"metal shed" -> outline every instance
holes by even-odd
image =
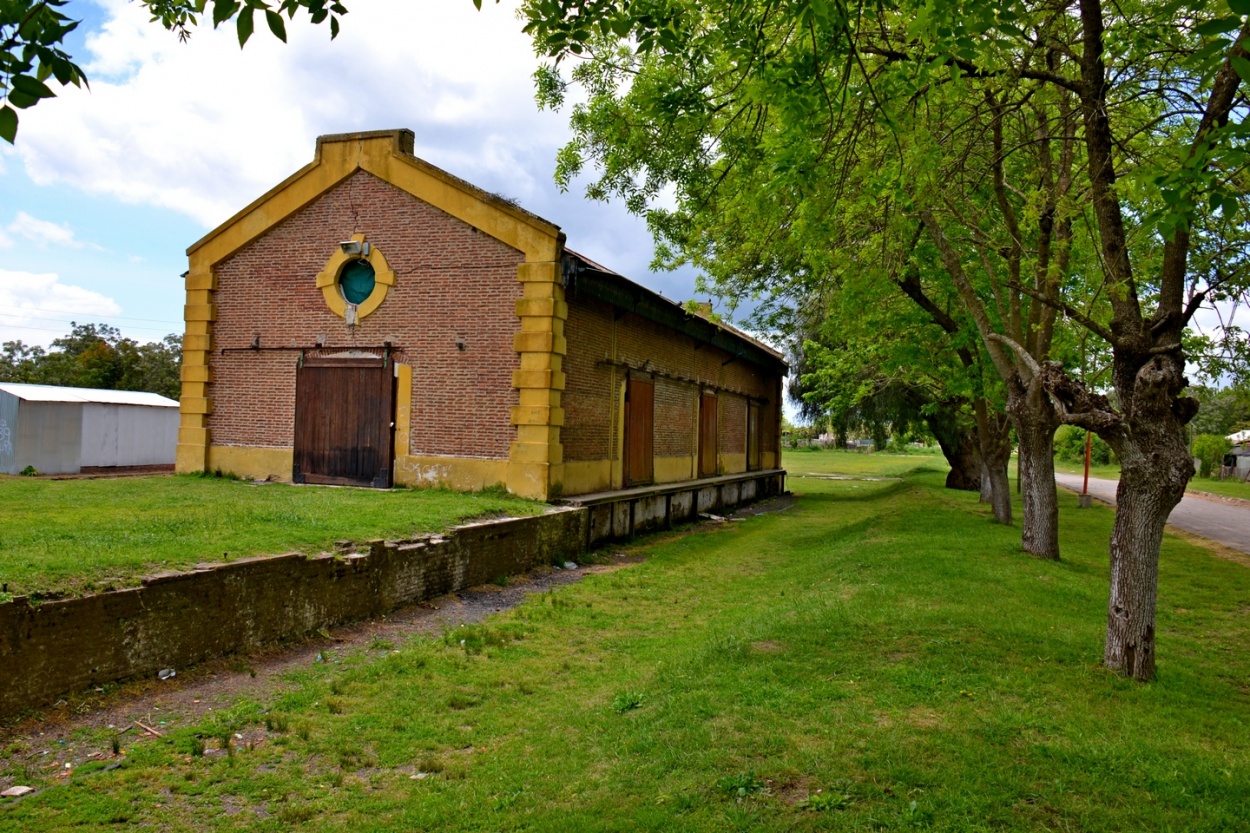
[[[42,474],[71,473],[139,467],[171,467],[175,459],[179,421],[178,402],[153,393],[62,387],[0,382],[0,474],[19,474],[29,466]]]

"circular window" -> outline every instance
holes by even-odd
[[[375,282],[375,271],[373,267],[367,260],[357,259],[346,264],[340,272],[338,284],[342,295],[349,304],[358,305],[368,299],[374,290]]]

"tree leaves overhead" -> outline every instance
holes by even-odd
[[[17,109],[25,109],[57,94],[45,83],[51,78],[61,85],[88,86],[84,73],[65,50],[65,37],[79,25],[63,12],[70,0],[0,0],[0,138],[12,144],[16,140],[18,121]],[[209,11],[214,28],[235,19],[240,46],[245,45],[254,32],[255,13],[263,12],[269,32],[283,42],[287,40],[285,19],[293,19],[302,9],[314,25],[329,20],[331,38],[336,38],[340,30],[340,19],[348,10],[339,0],[283,0],[275,6],[261,0],[138,0],[151,12],[151,20],[159,23],[185,42],[204,14]]]

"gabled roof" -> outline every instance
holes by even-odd
[[[314,161],[300,169],[188,248],[194,269],[196,264],[212,266],[271,229],[361,169],[522,252],[532,261],[555,261],[562,239],[559,227],[497,195],[485,191],[413,155],[414,133],[407,128],[320,136],[317,140]]]
[[[174,408],[180,407],[178,402],[155,393],[69,387],[3,382],[0,386],[0,391],[10,394],[24,401],[131,405]]]

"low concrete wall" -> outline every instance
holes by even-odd
[[[586,546],[590,548],[602,542],[622,538],[695,520],[699,514],[726,511],[738,505],[781,494],[784,490],[784,470],[773,469],[761,471],[571,497],[562,502],[570,506],[587,509],[589,516],[586,531]]]
[[[438,535],[406,541],[373,541],[367,553],[304,555],[299,553],[253,558],[149,577],[137,588],[33,605],[23,596],[0,606],[0,718],[49,703],[66,693],[134,677],[155,675],[161,668],[181,668],[209,659],[304,636],[324,627],[379,616],[391,610],[550,563],[575,559],[598,543],[695,520],[700,513],[726,510],[738,504],[782,493],[785,472],[772,470],[587,496],[542,516],[469,524]]]
[[[181,668],[207,659],[309,634],[327,626],[379,616],[393,609],[556,561],[574,558],[585,551],[586,510],[562,509],[537,517],[486,522],[458,527],[447,534],[408,541],[374,541],[368,553],[307,556],[297,553],[243,560],[146,578],[138,588],[34,605],[22,597],[0,607],[0,715],[13,715],[25,708],[47,704],[65,693],[132,677],[151,675],[166,667]]]

